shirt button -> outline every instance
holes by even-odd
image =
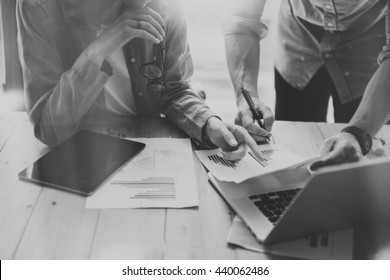
[[[332,6],[328,4],[329,5],[325,5],[325,7],[327,10],[331,10],[332,8]]]
[[[334,26],[333,23],[327,23],[328,28],[329,27],[333,27]]]
[[[135,63],[136,61],[136,59],[135,58],[131,58],[130,61],[131,63]]]
[[[141,96],[144,94],[141,92],[139,92],[138,95]]]

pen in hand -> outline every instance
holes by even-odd
[[[265,127],[264,119],[262,114],[256,110],[255,105],[248,91],[243,88],[245,87],[241,87],[241,91],[249,107],[254,119],[256,120],[258,124],[262,129],[266,130]],[[268,133],[268,134],[266,137],[269,141],[272,133]]]

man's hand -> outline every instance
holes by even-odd
[[[159,14],[149,7],[143,7],[145,8],[133,9],[126,9],[111,25],[107,26],[103,32],[98,37],[95,41],[91,43],[87,49],[87,53],[90,59],[98,65],[101,65],[103,61],[118,49],[122,47],[134,38],[142,38],[151,43],[158,44],[165,38],[165,22]]]
[[[322,167],[344,163],[353,162],[359,161],[362,157],[362,154],[360,146],[356,138],[352,134],[346,133],[340,133],[325,140],[322,146],[321,152],[324,154],[330,153],[321,160],[312,164],[310,169],[315,170]]]
[[[260,102],[258,98],[252,97],[256,110],[263,116],[264,120],[264,125],[265,129],[261,128],[254,119],[249,107],[244,98],[239,102],[238,107],[238,113],[235,120],[235,123],[244,127],[249,133],[255,141],[260,142],[264,141],[268,139],[274,122],[274,115],[270,108],[264,104],[265,103]]]
[[[228,152],[238,149],[239,145],[244,143],[248,145],[251,150],[253,151],[254,155],[261,159],[262,157],[257,148],[257,144],[244,128],[236,125],[223,122],[219,119],[215,117],[211,117],[207,122],[205,128],[206,137],[214,144],[219,147],[223,150]]]

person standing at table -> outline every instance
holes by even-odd
[[[343,128],[341,132],[336,135],[325,140],[323,144],[322,151],[326,156],[320,161],[315,163],[310,167],[314,170],[325,166],[358,161],[365,155],[369,153],[372,147],[373,142],[372,137],[377,134],[384,124],[390,120],[390,27],[390,0],[388,0],[388,6],[386,22],[386,34],[387,42],[379,56],[378,60],[380,64],[378,69],[370,81],[366,89],[361,102],[356,112],[347,126]]]
[[[276,99],[275,118],[279,120],[324,122],[326,119],[329,97],[333,97],[334,117],[336,122],[348,122],[356,111],[367,83],[378,67],[377,56],[385,42],[385,24],[386,0],[357,1],[341,0],[282,0],[279,15],[276,40],[272,45],[274,54]],[[270,108],[259,99],[257,86],[259,69],[260,40],[266,36],[267,28],[261,18],[266,0],[231,0],[227,16],[222,26],[225,37],[225,43],[227,62],[236,97],[238,111],[236,122],[243,125],[256,140],[263,140],[272,128],[274,116]],[[264,117],[265,129],[260,128],[256,123],[240,91],[242,85],[251,93],[258,110]]]
[[[17,17],[20,53],[23,72],[26,106],[29,117],[34,126],[36,137],[48,145],[55,145],[74,134],[86,120],[98,115],[145,116],[159,117],[163,114],[195,140],[229,150],[244,142],[257,152],[255,142],[243,128],[222,122],[209,108],[190,87],[189,81],[193,68],[186,35],[186,24],[177,1],[171,0],[17,0]]]

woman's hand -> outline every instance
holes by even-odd
[[[122,47],[134,38],[142,38],[154,44],[159,44],[165,38],[165,22],[159,14],[149,7],[143,7],[145,8],[133,9],[126,9],[113,23],[108,26],[101,32],[96,40],[91,43],[87,49],[88,57],[98,65],[101,65],[103,61],[118,49]]]

